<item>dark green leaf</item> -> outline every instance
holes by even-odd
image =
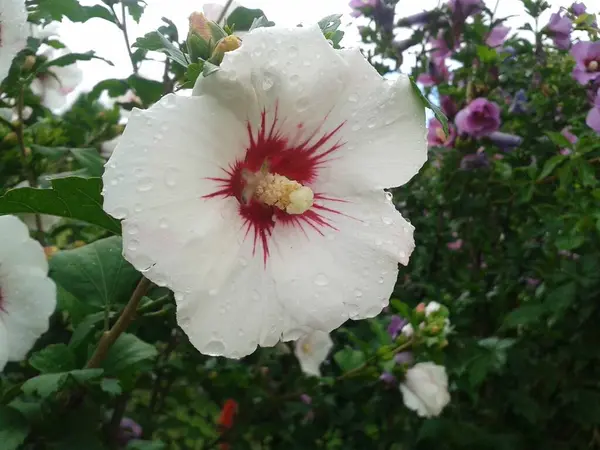
[[[553,143],[560,148],[566,148],[571,149],[573,148],[573,144],[561,133],[557,132],[548,132],[546,133]]]
[[[554,171],[554,169],[567,159],[567,157],[563,155],[556,155],[547,160],[546,162],[539,176],[538,175],[538,180],[544,179]]]
[[[430,109],[434,114],[436,118],[442,125],[444,131],[448,136],[449,132],[448,119],[439,107],[431,103],[427,98],[422,92],[412,77],[410,77],[410,81],[413,88],[414,93],[420,100],[424,107]]]
[[[545,311],[544,305],[538,304],[531,304],[522,306],[512,311],[505,317],[504,322],[504,327],[516,327],[516,326],[529,324],[538,320],[539,320]]]
[[[122,257],[122,242],[120,237],[113,236],[108,238],[96,241],[83,247],[56,253],[50,261],[50,276],[78,299],[103,310],[108,305],[126,303],[139,280],[140,274]]]
[[[163,442],[159,441],[153,441],[131,440],[125,450],[163,450],[167,448]]]
[[[164,92],[164,87],[162,83],[158,81],[145,78],[138,75],[132,75],[126,80],[140,98],[145,105],[150,105],[158,101],[162,96]]]
[[[73,348],[77,348],[80,344],[84,342],[86,339],[99,323],[103,320],[105,316],[105,312],[98,312],[91,314],[87,315],[77,326],[74,331],[69,342],[69,346]]]
[[[172,43],[163,35],[156,31],[145,34],[145,36],[137,39],[133,46],[134,47],[140,48],[151,51],[160,51],[165,53],[173,60],[185,68],[189,64],[183,52]]]
[[[42,373],[54,373],[67,372],[76,369],[76,365],[75,356],[71,350],[64,344],[53,344],[33,354],[29,361],[30,365]]]
[[[226,24],[228,26],[236,31],[246,31],[250,30],[255,20],[262,17],[266,17],[263,11],[259,9],[250,9],[241,6],[237,8],[227,17]]]
[[[93,18],[100,18],[115,23],[114,17],[108,9],[100,5],[88,6],[83,6],[76,0],[38,0],[34,3],[36,7],[32,15],[31,19],[45,18],[60,21],[64,16],[74,22],[85,22]]]
[[[77,160],[81,167],[86,169],[89,174],[93,177],[101,177],[103,173],[105,161],[95,148],[74,148],[69,150],[74,157],[76,161]]]
[[[112,62],[100,57],[96,56],[93,50],[85,53],[71,53],[64,55],[52,60],[50,60],[39,66],[38,73],[42,73],[46,71],[51,67],[64,67],[73,64],[78,61],[88,61],[94,59],[98,59],[102,60],[106,62],[111,66],[115,65]]]
[[[0,443],[2,450],[17,450],[28,436],[30,427],[24,416],[18,411],[7,406],[0,406]]]
[[[0,198],[0,214],[27,213],[36,213],[52,215],[80,220],[103,228],[116,234],[120,234],[120,222],[103,212],[101,193],[102,184],[100,178],[69,177],[65,178],[52,180],[52,189],[19,188],[8,191]]]
[[[78,385],[85,384],[89,381],[95,380],[102,377],[103,369],[83,369],[81,370],[75,370],[61,373],[43,374],[25,381],[21,388],[26,395],[38,395],[43,398],[46,398],[65,387],[68,382],[74,382]]]
[[[139,362],[156,357],[157,351],[155,347],[143,341],[134,335],[125,333],[121,335],[111,348],[103,364],[107,373],[117,375]]]
[[[112,396],[119,396],[122,392],[122,388],[118,379],[110,379],[106,378],[102,380],[100,387],[103,391],[108,394]]]
[[[343,372],[347,372],[351,370],[355,369],[364,364],[365,360],[365,356],[363,352],[347,347],[335,353],[333,358]]]

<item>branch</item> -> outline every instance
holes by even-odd
[[[121,2],[122,12],[122,21],[120,21],[113,6],[111,4],[110,6],[115,22],[118,27],[122,32],[125,41],[128,54],[132,65],[133,73],[137,75],[138,71],[138,67],[134,60],[129,39],[127,28],[127,16],[125,8],[125,2]]]
[[[233,0],[228,0],[220,14],[218,19],[216,22],[217,24],[221,24],[221,23],[225,18],[227,14],[228,9],[229,9],[233,2]]]
[[[151,283],[147,278],[142,277],[134,291],[128,303],[122,312],[118,320],[109,331],[104,332],[94,353],[86,365],[86,368],[99,368],[106,357],[110,348],[119,337],[128,327],[135,317],[137,308],[141,300],[150,287]]]

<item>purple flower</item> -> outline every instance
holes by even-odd
[[[350,0],[349,6],[354,10],[350,13],[352,17],[360,17],[363,13],[364,8],[374,8],[379,4],[379,0]]]
[[[572,21],[567,17],[562,17],[560,13],[553,13],[547,26],[547,31],[553,40],[556,47],[560,49],[565,50],[569,48],[571,42],[570,37],[572,29]]]
[[[585,85],[589,83],[600,79],[600,41],[594,42],[579,42],[574,45],[571,52],[572,56],[575,58],[576,64],[572,75],[580,84]]]
[[[486,40],[486,43],[488,46],[493,48],[501,46],[505,41],[511,29],[510,27],[506,27],[501,25],[498,25],[492,29]]]
[[[392,339],[396,339],[401,332],[401,331],[408,322],[407,320],[397,315],[392,315],[390,323],[387,330],[390,335]]]
[[[571,132],[569,127],[562,129],[561,133],[571,144],[575,144],[578,140],[578,137]]]
[[[459,132],[464,133],[476,138],[484,137],[499,129],[501,122],[500,114],[501,112],[500,107],[495,103],[483,98],[477,98],[471,102],[468,106],[460,111],[456,117],[455,122]]]
[[[307,405],[311,405],[312,403],[312,399],[309,395],[305,394],[301,394],[300,397],[301,402]]]
[[[519,146],[523,142],[523,138],[517,135],[507,133],[499,132],[492,132],[488,137],[496,146],[500,147],[503,151],[511,150]]]
[[[595,131],[600,134],[600,89],[599,89],[594,103],[594,107],[590,111],[587,116],[586,120],[586,124]]]
[[[578,2],[574,2],[571,7],[571,11],[575,16],[579,16],[585,14],[586,12],[586,6],[584,3]]]
[[[526,284],[531,287],[536,287],[542,282],[538,279],[530,277],[526,277],[525,280]]]
[[[412,352],[406,351],[399,353],[395,355],[394,360],[396,364],[412,364],[414,360],[414,358]]]
[[[457,251],[461,249],[463,245],[463,240],[461,239],[457,239],[456,241],[450,242],[446,244],[448,249],[452,251]]]
[[[396,383],[397,381],[395,376],[392,374],[388,372],[384,372],[380,375],[379,379],[385,383],[389,385],[397,384]]]
[[[125,446],[127,445],[129,441],[136,439],[141,439],[143,430],[141,426],[133,420],[126,417],[121,420],[119,429],[117,439],[120,445]]]
[[[439,63],[441,59],[442,60],[446,59],[451,53],[451,49],[447,42],[445,38],[444,32],[442,29],[438,34],[436,38],[432,38],[429,42],[432,48],[432,52],[431,56],[433,60]]]
[[[421,74],[417,79],[417,82],[421,83],[424,86],[428,87],[437,85],[448,80],[450,75],[445,63],[444,59],[435,59],[429,62],[429,72]]]
[[[455,15],[463,19],[478,13],[482,11],[484,7],[483,0],[449,0],[448,5],[449,9],[455,13]]]
[[[458,107],[452,98],[448,96],[441,96],[440,106],[444,114],[451,120],[454,118],[458,111]]]
[[[527,112],[527,98],[525,89],[520,89],[515,95],[511,104],[509,108],[509,113],[514,114],[523,114]]]
[[[481,152],[476,152],[478,153],[465,155],[462,159],[459,167],[463,170],[473,170],[485,168],[489,167],[490,163],[485,153]],[[451,243],[446,245],[450,248]]]
[[[429,126],[428,130],[427,139],[429,147],[452,147],[454,143],[456,136],[456,132],[455,128],[452,124],[448,124],[449,132],[447,136],[440,121],[436,118],[432,118],[429,122]]]

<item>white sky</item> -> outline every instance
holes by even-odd
[[[84,71],[84,80],[81,86],[81,90],[89,90],[99,81],[108,78],[124,78],[131,74],[131,67],[121,32],[112,23],[99,19],[93,19],[85,24],[74,24],[66,20],[60,30],[62,40],[75,52],[96,51],[97,55],[111,60],[116,66],[112,67],[101,61],[80,62],[80,66]],[[347,34],[342,44],[347,47],[355,45],[358,41],[356,25],[348,14],[351,10],[348,6],[349,0],[237,0],[243,5],[252,8],[261,8],[271,20],[275,21],[277,25],[294,26],[300,23],[312,23],[329,14],[343,13]],[[203,2],[198,0],[146,0],[148,5],[139,25],[129,21],[130,37],[132,44],[136,37],[157,29],[162,23],[160,18],[164,16],[176,22],[181,36],[185,36],[187,32],[187,18],[192,11],[201,9]],[[497,13],[499,17],[517,15],[508,21],[509,25],[517,28],[526,22],[521,0],[499,0]],[[438,0],[400,0],[397,9],[399,16],[407,16],[425,10],[434,8],[438,4]],[[559,7],[569,7],[573,0],[548,0],[553,8],[542,17],[542,24],[547,23],[550,12],[556,12]],[[151,77],[158,77],[163,72],[157,64],[149,62],[142,69],[142,74]],[[95,0],[80,0],[84,4],[96,4]],[[490,8],[496,4],[495,0],[486,0]],[[587,0],[588,7],[598,0]],[[225,0],[214,0],[213,3],[225,3]]]

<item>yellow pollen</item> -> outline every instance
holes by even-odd
[[[590,61],[588,65],[588,70],[591,72],[597,72],[600,67],[600,65],[598,61],[594,60],[592,61]]]
[[[293,180],[288,179],[287,177],[276,174],[266,173],[259,181],[254,191],[255,198],[267,205],[276,207],[290,214],[301,214],[307,211],[313,205],[314,195],[311,189]]]
[[[302,348],[303,352],[307,354],[311,354],[312,352],[312,347],[308,343],[304,343],[303,345],[302,343]]]

